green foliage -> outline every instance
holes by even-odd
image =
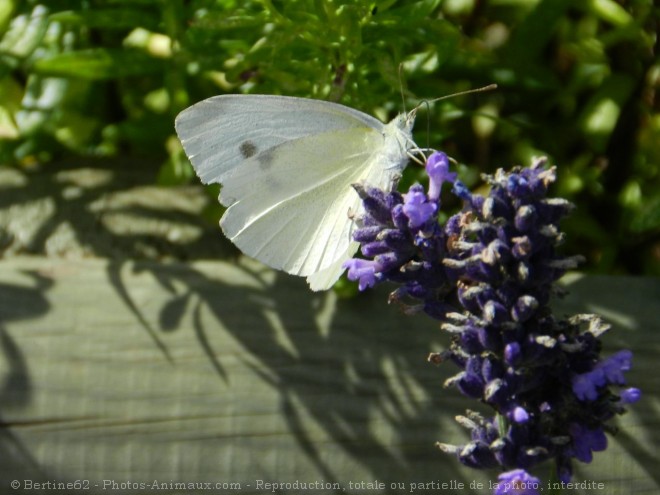
[[[660,79],[657,51],[660,10],[652,0],[537,0],[533,1],[413,0],[6,0],[0,4],[0,162],[24,164],[71,156],[139,155],[164,162],[158,181],[177,184],[190,179],[191,171],[173,134],[173,117],[186,106],[211,95],[228,92],[286,94],[339,101],[387,120],[402,109],[401,85],[408,108],[428,99],[497,82],[499,91],[434,102],[418,118],[417,143],[444,150],[461,162],[461,177],[471,185],[479,181],[479,173],[530,162],[531,155],[547,154],[560,169],[556,193],[577,202],[578,209],[566,226],[570,252],[587,254],[591,270],[660,274],[660,115],[656,93]],[[410,166],[408,181],[415,180],[417,171]]]

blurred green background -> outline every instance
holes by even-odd
[[[659,6],[652,0],[399,0],[289,0],[285,1],[179,0],[0,0],[0,163],[26,169],[55,167],[69,159],[131,158],[130,164],[158,163],[158,170],[148,169],[155,184],[174,185],[197,181],[173,131],[174,116],[185,107],[208,96],[231,92],[296,95],[338,101],[386,120],[424,100],[497,82],[497,91],[459,97],[435,103],[417,117],[416,143],[445,151],[458,161],[461,178],[470,185],[480,184],[480,173],[530,162],[532,156],[547,155],[558,168],[559,178],[553,192],[574,202],[579,207],[565,224],[567,254],[585,254],[584,271],[660,275],[660,62],[658,58]],[[406,181],[417,180],[420,168],[408,167]]]

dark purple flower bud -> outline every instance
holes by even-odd
[[[390,221],[391,217],[391,213],[387,204],[385,192],[379,189],[368,186],[364,186],[360,184],[353,184],[353,187],[361,198],[363,206],[368,215],[375,219],[380,223],[386,223]]]
[[[479,338],[479,334],[477,330],[472,328],[466,328],[460,335],[461,348],[466,352],[473,354],[481,353],[485,350]]]
[[[499,197],[495,195],[492,195],[484,200],[481,211],[485,220],[490,221],[494,221],[498,218],[510,218],[512,209],[510,204],[507,203],[504,198]]]
[[[623,390],[620,395],[622,404],[631,404],[636,402],[641,399],[641,391],[637,388],[632,387]]]
[[[386,243],[391,249],[396,250],[405,250],[410,248],[410,238],[404,233],[399,230],[395,229],[383,229],[378,236],[378,239]]]
[[[538,216],[535,207],[532,205],[524,205],[517,209],[515,217],[514,224],[517,230],[521,232],[527,232],[531,230],[536,224]]]
[[[484,400],[488,403],[496,405],[500,407],[504,407],[508,401],[509,388],[507,384],[504,380],[498,378],[487,383],[483,395]]]
[[[444,230],[449,238],[458,238],[462,232],[462,222],[463,214],[457,214],[450,217],[445,225]]]
[[[506,189],[513,197],[522,199],[528,197],[531,193],[528,181],[520,175],[515,174],[511,174],[508,178],[506,185]]]
[[[459,283],[457,293],[460,303],[466,310],[473,314],[479,314],[482,306],[479,295],[483,292],[483,288],[479,286],[471,286],[463,283]]]
[[[517,342],[511,342],[505,345],[504,355],[505,361],[508,365],[512,366],[518,363],[522,357],[520,344]]]
[[[488,357],[483,359],[482,369],[481,373],[484,380],[488,382],[499,378],[503,377],[505,373],[505,370],[499,358],[492,357]]]
[[[490,350],[494,351],[500,349],[501,341],[501,334],[496,326],[489,325],[478,328],[478,333],[480,341],[483,346],[486,350]]]
[[[391,252],[378,255],[373,259],[380,267],[380,271],[384,272],[388,272],[392,270],[398,270],[406,260],[401,257],[399,253]]]
[[[374,225],[376,226],[361,227],[355,230],[353,234],[353,239],[358,242],[361,243],[371,242],[375,241],[378,235],[382,229],[382,225]]]
[[[386,195],[385,199],[388,209],[392,210],[395,206],[403,203],[403,198],[402,194],[397,191],[391,191]]]
[[[468,188],[460,180],[456,180],[453,184],[452,193],[464,201],[468,205],[476,212],[478,212],[482,210],[484,199],[482,196],[476,195],[472,195]]]
[[[455,382],[458,389],[466,396],[474,398],[481,398],[483,394],[484,384],[481,377],[473,373],[462,372],[458,375],[459,379]]]
[[[512,414],[512,420],[517,423],[526,423],[529,419],[530,417],[526,410],[522,407],[518,406],[513,409]]]
[[[472,199],[472,195],[468,188],[464,185],[462,181],[456,180],[453,185],[452,193],[464,201],[470,203]]]
[[[483,308],[483,312],[482,317],[487,323],[492,324],[500,325],[505,322],[509,320],[509,312],[506,307],[499,303],[492,300],[486,303]]]
[[[510,251],[507,245],[500,239],[496,239],[491,242],[488,245],[482,252],[481,255],[483,262],[492,265],[494,265],[499,262],[500,263],[505,262],[509,259],[510,255]]]
[[[560,221],[562,218],[566,216],[574,209],[574,205],[565,199],[561,198],[548,198],[538,202],[538,209],[539,215],[544,224],[554,224]]]
[[[511,315],[514,321],[520,322],[524,322],[530,319],[536,312],[539,306],[538,300],[534,297],[530,295],[522,295],[516,302],[511,311]]]
[[[424,310],[426,314],[435,319],[440,320],[445,320],[447,314],[453,311],[454,309],[451,305],[447,304],[442,301],[434,300],[433,299],[425,301],[424,306]]]
[[[381,241],[373,241],[375,242],[363,243],[360,249],[362,254],[367,257],[372,258],[379,254],[383,254],[391,250],[385,242]]]
[[[403,204],[397,204],[392,208],[391,213],[391,219],[395,227],[396,228],[402,231],[407,231],[409,219],[405,213]]]
[[[525,236],[511,238],[513,245],[511,251],[513,255],[516,259],[525,259],[532,255],[532,243],[529,237]]]
[[[493,454],[486,443],[478,441],[474,441],[468,443],[458,454],[459,460],[465,465],[481,469],[485,469],[496,466],[497,464]]]

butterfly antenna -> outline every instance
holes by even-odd
[[[403,74],[402,76],[403,68],[403,63],[400,63],[398,69],[399,75],[398,73],[399,79],[399,86],[401,95],[402,103],[402,108],[404,109],[404,113],[406,113],[405,104],[405,98],[403,86]]]
[[[491,84],[480,88],[472,89],[448,95],[428,100],[424,100],[410,112],[416,112],[421,106],[426,105],[428,110],[430,107],[430,103],[458,96],[474,93],[476,93],[493,90],[497,88],[497,84]],[[426,159],[425,151],[433,151],[430,147],[430,119],[427,112],[427,147],[423,149],[420,148],[415,145],[414,152],[420,155],[424,158],[424,163]],[[418,158],[410,152],[409,154],[409,158],[418,163],[422,164]]]
[[[424,101],[418,105],[418,109],[422,104],[430,105],[430,104],[438,101],[468,94],[477,93],[494,90],[498,88],[497,84],[491,84],[480,88],[472,89],[451,94],[429,100]]]
[[[422,102],[427,106],[427,113],[426,117],[427,123],[427,149],[431,148],[430,147],[430,102],[426,101]]]

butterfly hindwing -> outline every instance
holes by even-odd
[[[364,179],[374,158],[369,151],[376,148],[374,141],[382,139],[382,135],[368,127],[358,130],[346,129],[310,136],[287,142],[265,152],[268,156],[257,155],[245,161],[225,179],[220,196],[221,202],[229,207],[221,221],[224,234],[245,253],[271,266],[296,275],[307,276],[329,267],[348,250],[352,225],[349,212],[355,212],[360,206],[359,198],[350,185]],[[303,161],[304,167],[297,165]]]

